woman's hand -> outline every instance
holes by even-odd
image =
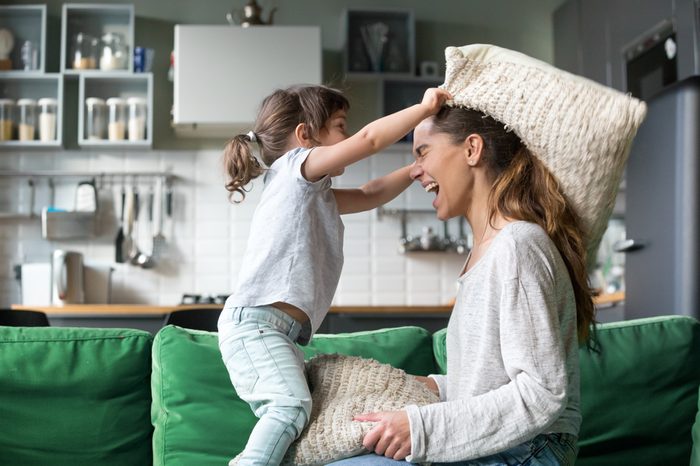
[[[430,377],[419,376],[415,376],[416,379],[420,382],[426,385],[428,389],[432,391],[435,395],[440,396],[438,386],[434,379]]]
[[[447,100],[450,100],[452,97],[450,93],[443,89],[437,88],[430,88],[425,91],[421,104],[427,108],[429,112],[429,115],[433,115],[437,113]]]
[[[352,417],[356,421],[361,421],[378,422],[365,436],[363,442],[363,446],[368,450],[377,454],[397,460],[404,460],[411,452],[411,440],[409,420],[405,411],[393,411],[389,412],[383,412],[362,414]]]

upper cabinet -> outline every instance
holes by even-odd
[[[47,44],[47,5],[0,6],[0,148],[32,148],[61,147],[64,143],[64,126],[73,127],[77,125],[64,125],[64,114],[74,118],[75,112],[66,112],[66,107],[78,107],[78,134],[74,136],[80,147],[120,148],[146,148],[152,146],[153,96],[153,75],[148,72],[134,73],[134,6],[130,4],[118,4],[67,3],[62,6],[60,49],[60,73],[47,73],[45,68]],[[79,98],[76,103],[74,96],[77,84]]]
[[[61,72],[68,74],[91,72],[133,72],[134,27],[134,5],[82,4],[64,4],[62,14],[61,51]]]
[[[321,34],[319,26],[253,26],[249,27],[219,26],[176,25],[174,33],[174,95],[173,122],[178,134],[193,136],[231,136],[233,131],[246,132],[251,128],[262,99],[276,89],[299,83],[320,84],[322,80]]]
[[[349,9],[344,11],[342,28],[343,32],[344,67],[347,74],[357,76],[366,75],[395,77],[404,76],[412,76],[415,72],[415,43],[414,16],[412,10],[359,10]]]
[[[0,73],[25,75],[29,73],[43,73],[45,69],[45,54],[47,13],[45,5],[0,5]]]

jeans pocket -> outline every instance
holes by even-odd
[[[222,355],[232,383],[239,397],[245,399],[253,390],[259,379],[259,375],[242,339],[233,338],[226,342],[221,347]]]

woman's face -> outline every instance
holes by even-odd
[[[473,185],[473,175],[468,164],[466,146],[462,144],[455,144],[448,134],[436,131],[431,118],[419,123],[414,132],[413,152],[416,160],[411,170],[411,178],[421,183],[426,192],[430,192],[435,194],[433,205],[437,212],[437,217],[442,220],[466,215]]]

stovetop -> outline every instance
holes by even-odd
[[[230,294],[187,294],[187,293],[182,296],[180,304],[188,305],[193,304],[219,304],[223,305]]]

